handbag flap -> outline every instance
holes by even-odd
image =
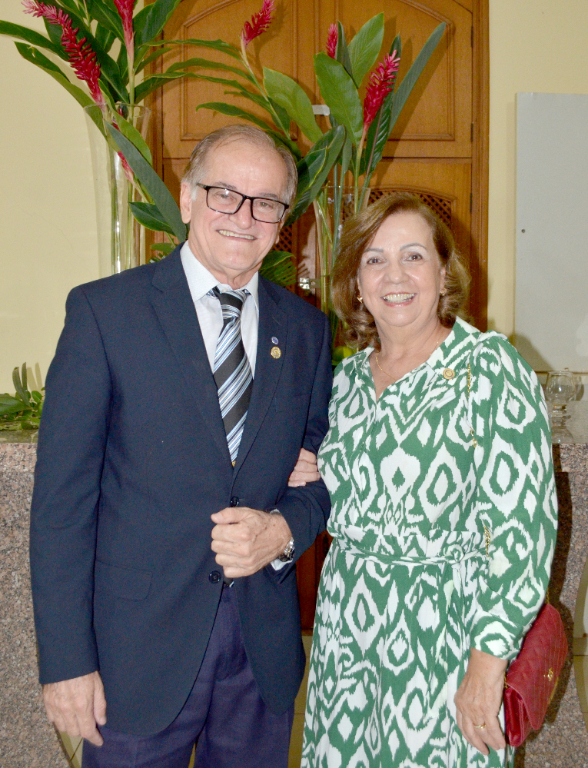
[[[505,684],[519,694],[526,709],[533,730],[539,730],[542,724],[562,668],[569,651],[568,644],[562,620],[557,610],[551,604],[545,604],[525,638],[519,654],[509,667]]]

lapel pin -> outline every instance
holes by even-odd
[[[278,343],[278,338],[274,336],[271,339],[272,344],[277,345]]]
[[[281,356],[281,351],[278,346],[273,346],[270,352],[271,356],[275,359],[279,359]]]
[[[454,378],[455,376],[455,372],[452,368],[447,368],[443,370],[443,376],[446,380],[450,380]]]

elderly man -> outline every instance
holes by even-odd
[[[68,299],[65,327],[47,377],[45,410],[40,432],[31,526],[31,565],[41,679],[49,719],[60,729],[84,737],[84,768],[186,768],[195,740],[197,768],[286,768],[294,699],[304,670],[294,562],[324,528],[329,509],[328,494],[320,479],[295,487],[287,482],[302,449],[316,454],[327,428],[327,407],[331,384],[329,327],[325,317],[302,300],[258,276],[262,260],[275,243],[296,190],[296,169],[291,154],[255,127],[233,126],[212,133],[195,148],[181,187],[182,220],[190,224],[189,240],[162,261],[73,289]]]

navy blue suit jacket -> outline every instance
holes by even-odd
[[[66,322],[46,382],[46,402],[40,430],[31,519],[31,569],[41,683],[55,682],[99,670],[105,686],[109,727],[142,736],[163,730],[179,712],[192,687],[207,644],[220,594],[219,568],[211,550],[211,514],[233,503],[265,510],[278,506],[292,530],[298,557],[324,528],[329,510],[328,493],[322,481],[295,490],[286,486],[301,447],[317,452],[326,431],[331,381],[330,333],[325,316],[291,293],[260,278],[258,352],[251,402],[236,465],[231,466],[215,385],[178,249],[165,260],[78,287],[68,296]],[[235,581],[245,647],[261,692],[270,709],[280,713],[293,704],[304,670],[295,566],[276,571],[270,565],[252,576]],[[277,359],[270,354],[275,336],[282,355]]]

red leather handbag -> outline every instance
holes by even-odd
[[[524,742],[531,730],[539,730],[543,723],[551,699],[555,691],[560,673],[569,651],[568,644],[562,620],[557,610],[547,602],[541,610],[525,638],[518,656],[509,666],[505,680],[504,703],[507,741],[511,746],[518,747]]]

